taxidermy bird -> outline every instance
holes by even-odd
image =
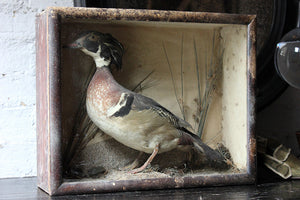
[[[145,153],[151,154],[144,165],[131,171],[131,173],[135,173],[143,171],[151,162],[157,154],[170,151],[177,148],[183,150],[193,147],[196,151],[204,154],[210,165],[227,166],[222,155],[202,142],[200,138],[191,131],[191,125],[168,110],[152,99],[129,90],[120,85],[112,76],[110,68],[114,65],[117,69],[121,69],[123,52],[123,47],[121,43],[109,34],[91,31],[82,34],[72,43],[67,47],[78,49],[87,55],[93,58],[97,68],[95,73],[87,89],[86,102],[86,107],[88,115],[93,122],[104,132],[126,146]]]

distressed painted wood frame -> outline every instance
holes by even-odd
[[[36,108],[37,112],[37,166],[38,186],[49,194],[54,195],[74,194],[108,192],[153,189],[180,188],[207,186],[242,184],[251,184],[255,182],[256,170],[256,143],[254,130],[255,118],[255,99],[254,90],[256,69],[255,46],[256,40],[255,36],[256,24],[255,16],[251,15],[239,15],[212,13],[168,11],[121,9],[79,8],[48,8],[44,12],[37,16],[36,25],[36,32],[37,40],[36,44],[37,52],[36,65],[37,104]],[[204,175],[189,177],[159,178],[136,180],[126,180],[104,181],[100,180],[65,182],[62,175],[61,134],[61,98],[60,93],[61,88],[60,63],[61,46],[60,35],[64,20],[124,20],[147,21],[179,22],[202,23],[231,24],[247,25],[247,119],[248,127],[247,134],[247,169],[245,173],[217,175]]]

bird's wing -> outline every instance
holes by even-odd
[[[146,110],[148,111],[152,111],[158,115],[159,116],[165,119],[173,126],[178,129],[184,128],[187,129],[192,129],[192,127],[189,123],[182,119],[181,119],[168,110],[152,99],[143,95],[132,92],[128,90],[124,89],[123,93],[122,93],[118,102],[115,106],[111,107],[108,111],[108,115],[112,117],[124,117],[129,114],[131,110],[140,111]]]
[[[134,99],[132,105],[132,109],[135,110],[150,110],[156,113],[163,118],[168,120],[169,124],[170,123],[176,128],[180,130],[181,128],[190,129],[191,127],[191,125],[187,122],[182,119],[181,119],[175,115],[167,109],[159,104],[155,101],[152,99],[142,95],[134,93],[136,94],[132,95],[134,96]]]

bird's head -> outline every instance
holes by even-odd
[[[87,55],[91,56],[94,60],[96,64],[97,67],[109,66],[114,63],[117,69],[121,69],[123,52],[123,47],[121,43],[109,34],[97,32],[95,31],[90,31],[88,32],[81,33],[75,41],[71,43],[66,46],[68,48],[79,49]]]

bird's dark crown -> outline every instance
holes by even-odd
[[[122,58],[124,49],[122,44],[110,34],[93,31],[84,31],[86,32],[82,32],[74,42],[68,45],[68,47],[72,48],[76,48],[85,49],[90,52],[97,53],[100,47],[100,57],[107,61],[111,59],[111,64],[115,64],[115,65],[117,69],[121,69],[122,63]]]

